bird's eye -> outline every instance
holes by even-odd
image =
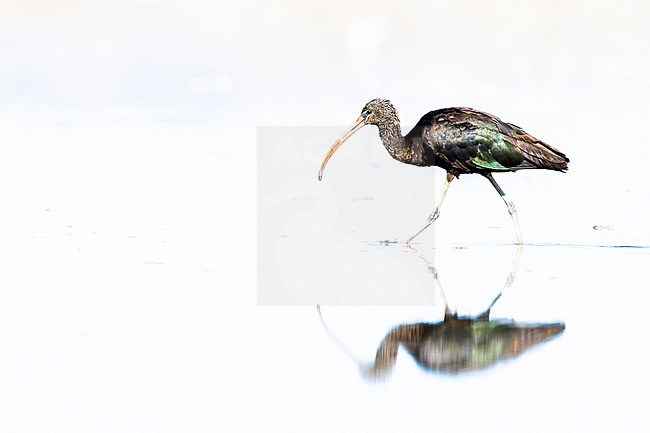
[[[362,113],[367,116],[371,114],[372,112],[372,110],[368,109],[367,109]]]

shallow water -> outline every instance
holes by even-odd
[[[277,314],[285,318],[299,316],[285,335],[267,322],[277,357],[275,373],[287,371],[288,391],[284,402],[316,417],[311,401],[329,414],[316,430],[342,429],[346,431],[426,431],[590,431],[631,430],[648,423],[642,401],[647,401],[650,376],[644,367],[650,359],[646,343],[650,333],[644,325],[648,295],[644,276],[650,262],[650,237],[628,225],[615,224],[613,215],[601,214],[595,202],[573,203],[547,189],[530,192],[520,189],[512,197],[519,209],[525,244],[520,249],[513,244],[514,234],[507,211],[495,193],[470,176],[453,184],[439,220],[406,248],[399,241],[421,224],[430,210],[411,196],[421,191],[420,186],[403,189],[418,173],[387,183],[382,181],[394,168],[380,164],[362,164],[356,159],[353,172],[332,174],[318,185],[301,166],[283,163],[274,170],[276,183],[286,176],[302,180],[291,184],[289,196],[268,195],[261,182],[258,221],[258,302],[263,305],[305,305],[304,309]],[[500,294],[490,311],[491,324],[512,323],[528,327],[559,326],[551,338],[502,337],[486,333],[479,323],[460,330],[443,321],[446,308],[464,318],[480,316]],[[516,189],[539,173],[500,177]],[[281,354],[287,352],[309,364],[298,369],[292,359],[283,367]],[[576,183],[572,175],[555,174],[556,180],[542,175],[540,181]],[[320,323],[314,304],[320,304],[324,323]],[[441,181],[424,186],[433,190]],[[339,167],[346,171],[345,158]]]
[[[78,421],[69,431],[93,431],[99,423],[114,431],[152,430],[175,431],[215,426],[224,431],[505,431],[629,431],[649,423],[645,408],[649,390],[646,270],[650,259],[649,243],[632,216],[624,226],[614,214],[599,214],[589,202],[574,207],[567,198],[539,207],[538,198],[514,191],[525,241],[519,262],[508,215],[498,196],[471,177],[462,178],[451,192],[440,219],[408,249],[397,242],[425,220],[439,175],[435,170],[396,175],[390,165],[357,166],[352,180],[333,170],[318,184],[311,164],[290,193],[258,197],[258,239],[253,231],[256,206],[225,182],[214,182],[215,170],[225,179],[246,177],[245,169],[226,162],[210,140],[196,139],[188,147],[187,137],[210,137],[215,131],[196,125],[163,129],[158,122],[128,130],[98,121],[87,134],[103,139],[70,138],[67,128],[53,127],[55,148],[42,147],[43,138],[24,129],[15,152],[5,157],[11,171],[1,172],[0,192],[7,206],[2,221],[0,335],[4,391],[0,396],[7,426],[25,425],[29,431],[46,431]],[[451,311],[463,316],[477,316],[502,292],[489,317],[529,324],[565,323],[563,334],[476,371],[442,374],[419,365],[402,347],[390,372],[377,383],[359,368],[373,363],[381,342],[396,325],[441,322],[445,314],[436,274]],[[508,179],[511,189],[538,188],[532,174]],[[359,179],[382,180],[388,173],[394,180],[385,191]],[[153,143],[134,156],[133,137],[140,135]],[[405,197],[393,193],[404,181],[418,185]],[[571,186],[574,175],[556,175]],[[613,226],[612,230],[593,230],[594,225]],[[580,210],[572,215],[561,206]],[[315,305],[320,304],[325,328]]]
[[[451,189],[440,219],[407,249],[398,243],[427,217],[441,173],[433,169],[409,171],[389,162],[354,166],[353,176],[345,178],[345,157],[317,183],[314,163],[297,161],[273,181],[296,180],[266,195],[262,186],[256,207],[253,184],[233,190],[231,179],[255,178],[254,168],[231,164],[208,138],[216,133],[212,126],[151,121],[130,128],[106,119],[88,125],[54,126],[33,131],[18,122],[13,129],[13,152],[5,154],[6,171],[0,173],[0,193],[7,209],[2,216],[0,332],[3,391],[0,396],[6,426],[24,425],[26,431],[51,431],[51,426],[73,426],[65,431],[90,431],[100,424],[112,431],[199,431],[213,425],[224,431],[516,431],[627,431],[649,422],[645,408],[649,390],[646,270],[650,261],[650,243],[640,215],[601,209],[598,200],[575,201],[570,192],[549,201],[544,183],[567,185],[567,192],[582,187],[578,175],[534,173],[502,178],[518,208],[525,242],[519,261],[507,210],[483,179],[464,177]],[[529,324],[565,323],[564,333],[510,357],[494,356],[505,351],[476,351],[486,368],[452,374],[421,367],[402,347],[388,375],[371,382],[360,367],[371,364],[383,339],[399,324],[440,323],[446,313],[436,275],[451,311],[463,316],[479,316],[501,291],[490,318]],[[626,197],[641,204],[643,191],[633,190]],[[611,226],[611,230],[594,230],[594,225]],[[325,327],[315,307],[320,304]]]
[[[647,3],[585,2],[420,2],[413,8],[387,2],[156,2],[148,1],[8,2],[0,8],[0,134],[2,142],[0,165],[0,426],[2,432],[491,432],[583,432],[650,431],[650,392],[647,270],[650,263],[648,170],[650,155],[645,149],[650,41]],[[404,132],[430,109],[468,105],[511,121],[567,153],[572,160],[568,174],[538,171],[494,176],[517,208],[525,243],[519,259],[509,215],[490,184],[480,177],[464,176],[452,185],[438,221],[406,249],[399,242],[419,228],[431,211],[445,175],[439,169],[409,167],[391,160],[369,126],[352,137],[331,160],[321,183],[316,178],[322,156],[367,100],[389,97],[400,112]],[[512,337],[512,326],[565,325],[546,342]],[[478,318],[500,294],[487,320],[451,326],[449,316]]]
[[[644,408],[650,382],[646,366],[649,359],[647,345],[649,334],[644,322],[648,296],[643,281],[650,257],[648,247],[623,248],[594,245],[524,245],[519,264],[513,263],[517,248],[511,245],[464,244],[462,250],[451,246],[416,251],[393,245],[358,246],[353,254],[351,242],[333,246],[354,265],[369,255],[393,257],[393,271],[411,275],[408,279],[400,277],[387,280],[385,268],[371,274],[338,267],[329,280],[338,282],[329,286],[332,301],[353,303],[361,298],[385,305],[393,301],[427,306],[405,307],[321,307],[326,325],[320,325],[314,307],[278,315],[276,324],[290,317],[297,317],[286,334],[266,323],[276,353],[274,375],[283,377],[284,402],[314,417],[321,410],[328,411],[321,430],[336,429],[364,431],[427,430],[434,428],[444,431],[584,431],[633,430],[649,421]],[[567,329],[558,336],[515,355],[505,356],[493,363],[493,357],[464,345],[464,357],[478,357],[478,362],[489,366],[448,374],[407,353],[408,343],[401,346],[394,363],[379,376],[367,373],[382,342],[397,326],[416,323],[438,324],[444,317],[443,297],[436,290],[436,274],[452,311],[474,316],[485,310],[497,293],[502,295],[491,310],[491,317],[536,324],[563,323]],[[456,358],[449,369],[460,368],[463,357],[451,351],[453,338],[448,336],[420,350],[420,355]],[[503,345],[496,337],[483,336],[494,345]],[[427,253],[435,256],[435,267],[424,257]]]

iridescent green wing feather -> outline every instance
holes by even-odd
[[[430,112],[422,118],[419,124],[425,128],[425,140],[437,157],[441,158],[449,165],[460,172],[473,172],[482,170],[493,171],[511,171],[527,168],[544,168],[556,170],[566,170],[568,159],[564,154],[528,134],[517,126],[503,122],[494,116],[468,108],[450,108]]]

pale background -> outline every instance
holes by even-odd
[[[647,138],[650,52],[650,6],[645,2],[383,2],[312,2],[0,1],[0,324],[0,431],[13,432],[332,432],[457,431],[506,432],[647,431],[650,427],[648,415],[647,248],[606,248],[618,245],[649,246]],[[420,256],[377,241],[402,239],[427,216],[443,175],[439,170],[408,167],[391,161],[368,126],[335,154],[321,184],[316,181],[317,164],[340,130],[356,118],[363,104],[374,97],[391,98],[407,126],[431,109],[455,105],[474,106],[517,124],[567,153],[572,161],[569,174],[530,172],[498,177],[518,208],[526,241],[518,278],[495,309],[495,315],[521,320],[566,321],[567,331],[557,340],[521,358],[481,374],[449,378],[421,372],[408,356],[400,355],[393,379],[382,385],[369,385],[323,330],[314,307],[257,307],[258,126],[323,126],[328,133],[301,145],[296,188],[277,192],[275,204],[305,195],[318,210],[278,227],[287,254],[334,265],[331,285],[344,293],[372,294],[373,269],[385,271],[406,291],[417,281],[418,304],[435,301],[425,288],[433,252],[433,230],[420,241]],[[513,252],[509,217],[486,181],[467,177],[453,186],[436,231],[435,263],[455,305],[469,312],[480,310],[506,279]],[[327,323],[357,355],[369,361],[386,331],[401,322],[440,319],[438,307],[324,307]],[[383,261],[375,268],[355,269],[364,248]],[[293,287],[315,281],[300,277],[288,266],[285,275]],[[269,203],[259,202],[260,216]]]

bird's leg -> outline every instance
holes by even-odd
[[[488,307],[484,312],[477,316],[477,319],[482,320],[489,320],[489,317],[491,310],[502,295],[503,291],[507,289],[512,286],[516,277],[517,271],[519,267],[520,259],[522,254],[523,248],[520,243],[517,247],[515,257],[511,266],[510,272],[503,286],[497,295],[493,300]]]
[[[452,315],[452,313],[448,305],[447,299],[445,295],[444,290],[440,281],[437,271],[434,266],[430,268],[434,276],[436,288],[440,294],[442,301],[444,305],[444,312],[445,318],[447,318]]]
[[[441,207],[451,183],[455,176],[447,172],[445,183],[441,194],[438,202],[434,211],[430,215],[426,224],[416,233],[404,241],[403,245],[407,246],[412,240],[432,224],[439,216]]]
[[[516,210],[514,205],[511,201],[507,200],[505,193],[500,187],[494,179],[490,172],[484,175],[491,183],[497,191],[507,206],[509,214],[510,214],[513,222],[516,234],[516,245],[522,245],[523,243],[522,237],[518,221]]]

